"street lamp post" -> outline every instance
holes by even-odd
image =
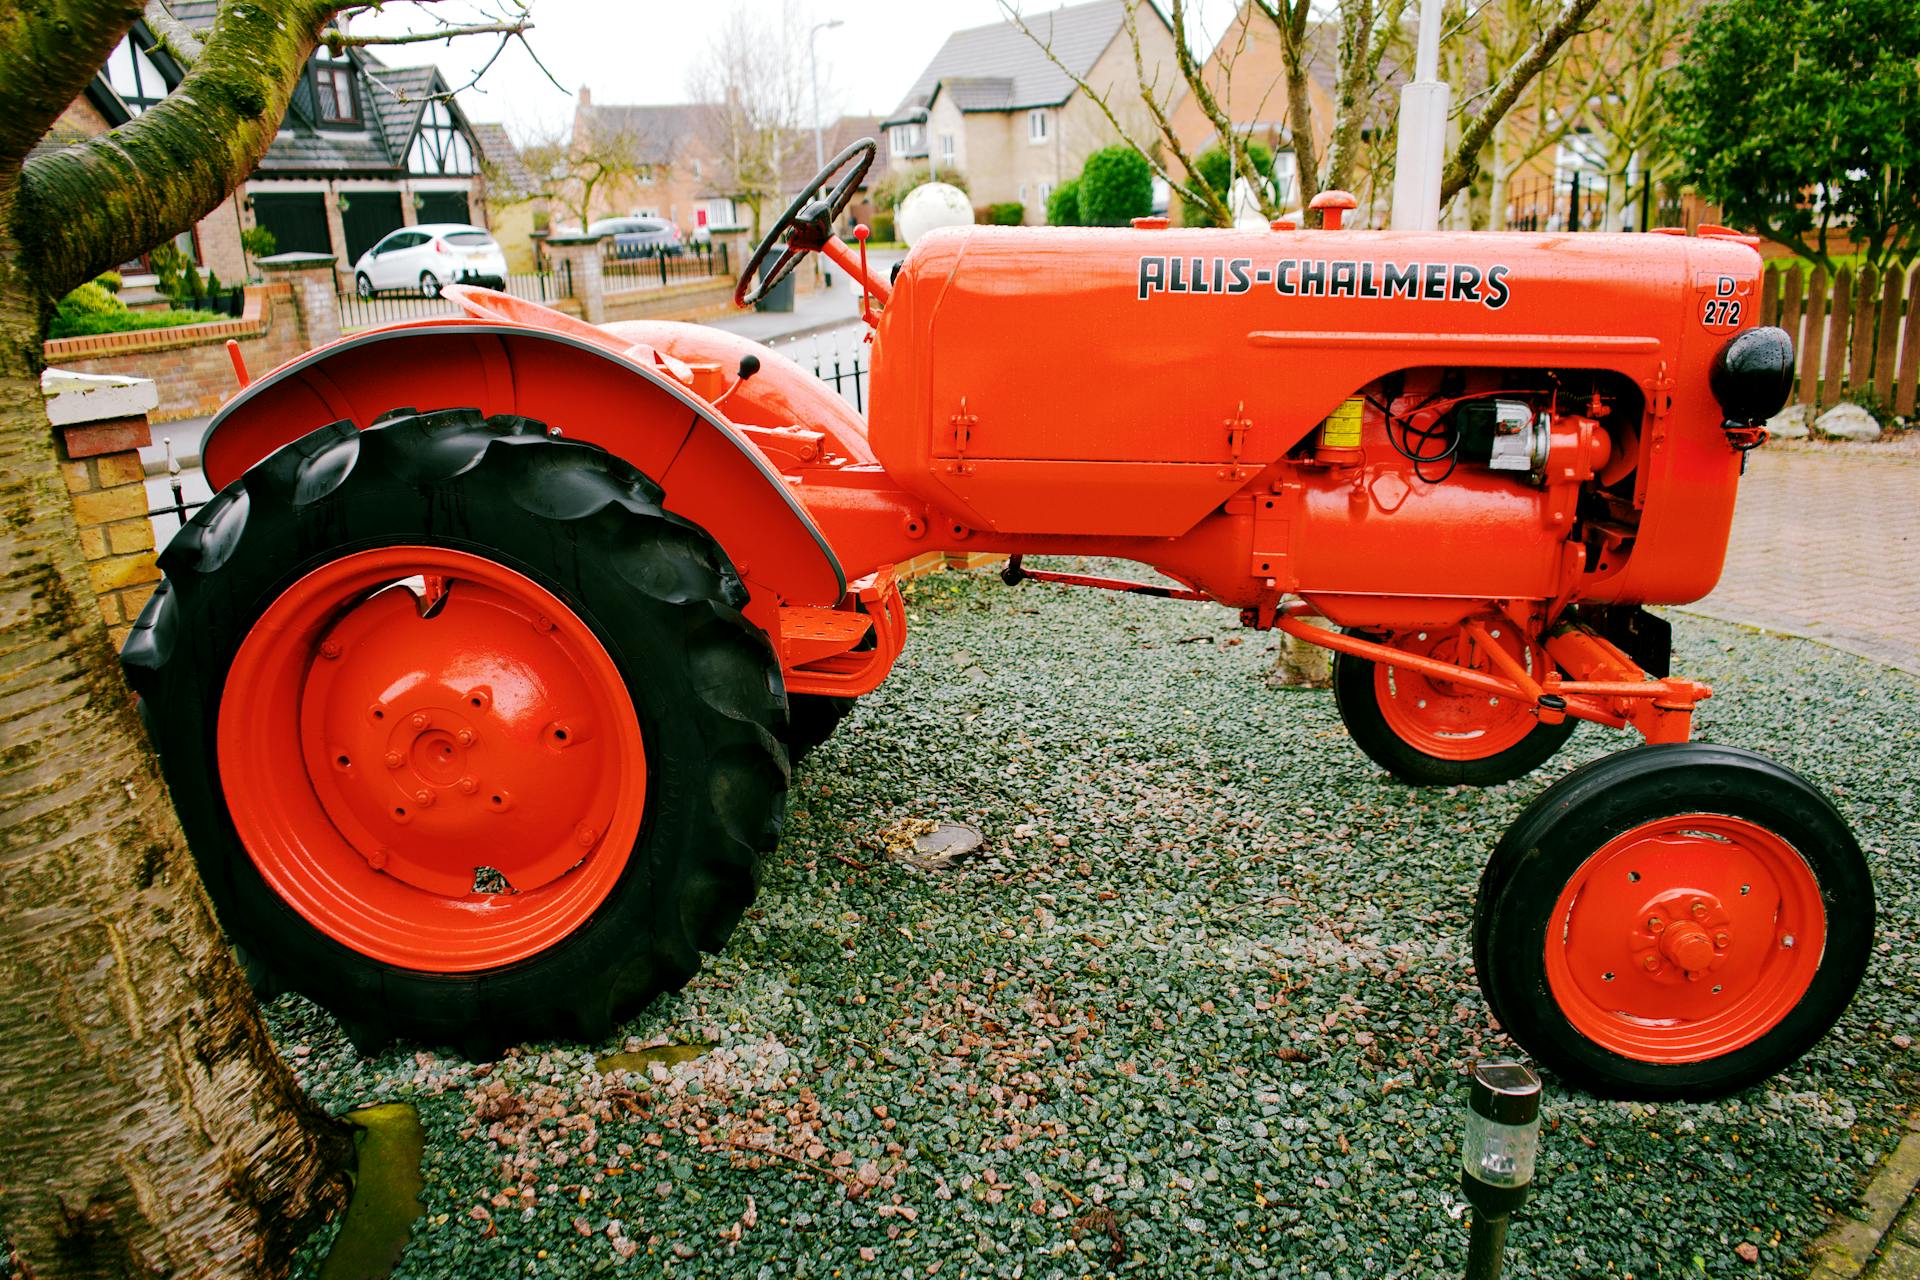
[[[809,57],[811,88],[814,122],[814,135],[816,158],[816,173],[824,167],[824,149],[815,40],[819,31],[836,28],[844,24],[841,19],[833,19],[814,24],[809,31]],[[823,282],[831,287],[831,272],[822,264],[822,255],[815,255],[816,267],[823,271]]]

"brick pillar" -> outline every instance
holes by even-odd
[[[553,271],[564,279],[570,266],[574,298],[582,305],[584,319],[591,324],[605,323],[606,316],[602,267],[605,236],[560,233],[548,235],[546,244]]]
[[[42,387],[56,447],[78,525],[82,549],[102,615],[116,647],[122,643],[159,578],[143,466],[137,450],[151,442],[148,414],[158,403],[157,387],[148,379],[47,369],[42,374]]]
[[[309,349],[337,340],[341,332],[333,256],[289,251],[257,260],[257,265],[269,281],[282,280],[289,283],[300,319],[302,340]]]

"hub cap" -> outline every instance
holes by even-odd
[[[551,592],[511,569],[467,553],[411,545],[355,553],[311,571],[271,604],[240,647],[224,688],[218,722],[219,765],[227,802],[244,847],[270,886],[310,923],[360,953],[396,966],[436,972],[472,971],[508,964],[546,950],[586,922],[617,882],[638,836],[646,788],[645,750],[626,684],[593,631]]]
[[[1817,882],[1805,859],[1780,837],[1751,821],[1722,815],[1692,814],[1645,823],[1611,840],[1582,865],[1559,896],[1549,923],[1545,960],[1550,987],[1558,1007],[1580,1033],[1614,1054],[1654,1063],[1694,1062],[1727,1054],[1753,1043],[1780,1023],[1805,995],[1823,957],[1826,917]]]
[[[1486,759],[1521,743],[1538,723],[1527,704],[1519,698],[1496,695],[1380,662],[1375,665],[1375,695],[1384,718],[1397,737],[1428,756],[1457,761]],[[1458,626],[1400,633],[1389,638],[1388,644],[1415,654],[1498,675],[1491,659]],[[1486,623],[1492,639],[1516,657],[1536,680],[1552,667],[1540,647],[1523,640],[1509,621],[1491,619]]]

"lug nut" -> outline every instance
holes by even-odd
[[[1651,954],[1646,956],[1643,962],[1643,967],[1650,971],[1655,970],[1659,968],[1659,961],[1657,957]]]
[[[410,726],[417,730],[423,730],[429,727],[431,723],[431,717],[425,712],[416,712],[410,718]]]
[[[423,789],[414,793],[414,801],[420,808],[430,807],[434,802],[434,792]]]
[[[475,735],[471,729],[461,729],[456,735],[456,741],[462,746],[471,746],[475,740]]]
[[[1665,927],[1665,922],[1658,916],[1651,916],[1647,922],[1647,928],[1649,932],[1657,934],[1661,932]]]
[[[1730,944],[1730,935],[1724,932],[1715,934],[1714,941],[1715,948],[1725,950]]]
[[[576,837],[579,844],[584,847],[590,847],[596,839],[598,834],[595,829],[590,826],[582,825],[576,829]]]
[[[331,659],[337,659],[342,651],[338,641],[331,639],[327,639],[320,644],[319,651],[324,658]]]
[[[462,776],[456,783],[457,788],[464,794],[473,794],[477,789],[477,780],[471,776]]]
[[[365,856],[368,864],[371,868],[377,871],[383,870],[387,864],[389,856],[387,850],[383,848],[376,848],[367,852]]]
[[[385,755],[384,760],[387,768],[394,770],[401,768],[404,763],[404,756],[399,751],[390,751]]]
[[[1699,901],[1695,901],[1691,907],[1691,913],[1696,919],[1705,917],[1708,913],[1707,905],[1703,902]]]

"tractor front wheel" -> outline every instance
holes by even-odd
[[[453,409],[396,419],[364,431],[342,422],[281,448],[212,500],[162,554],[166,577],[124,650],[183,825],[224,928],[269,988],[298,990],[333,1010],[362,1042],[397,1035],[482,1048],[536,1036],[604,1037],[614,1020],[685,982],[726,939],[756,889],[759,857],[778,839],[787,782],[782,684],[767,638],[741,616],[745,587],[710,535],[662,509],[660,487],[619,459],[589,444],[549,437],[541,423]]]
[[[1611,755],[1579,769],[1540,795],[1505,834],[1483,875],[1474,939],[1478,980],[1494,1014],[1512,1037],[1564,1080],[1604,1096],[1694,1100],[1724,1096],[1793,1064],[1834,1025],[1864,977],[1876,911],[1871,878],[1858,845],[1834,807],[1802,777],[1748,750],[1692,742],[1647,746]]]
[[[1575,722],[1541,723],[1525,700],[1497,695],[1404,668],[1338,652],[1333,663],[1333,685],[1338,709],[1357,747],[1398,779],[1416,785],[1494,785],[1525,775],[1556,753],[1573,731]],[[1480,652],[1462,627],[1438,627],[1391,634],[1352,633],[1409,652],[1492,674],[1498,673],[1490,656]],[[1537,679],[1553,668],[1541,646],[1523,638],[1509,620],[1489,619],[1488,634]]]

